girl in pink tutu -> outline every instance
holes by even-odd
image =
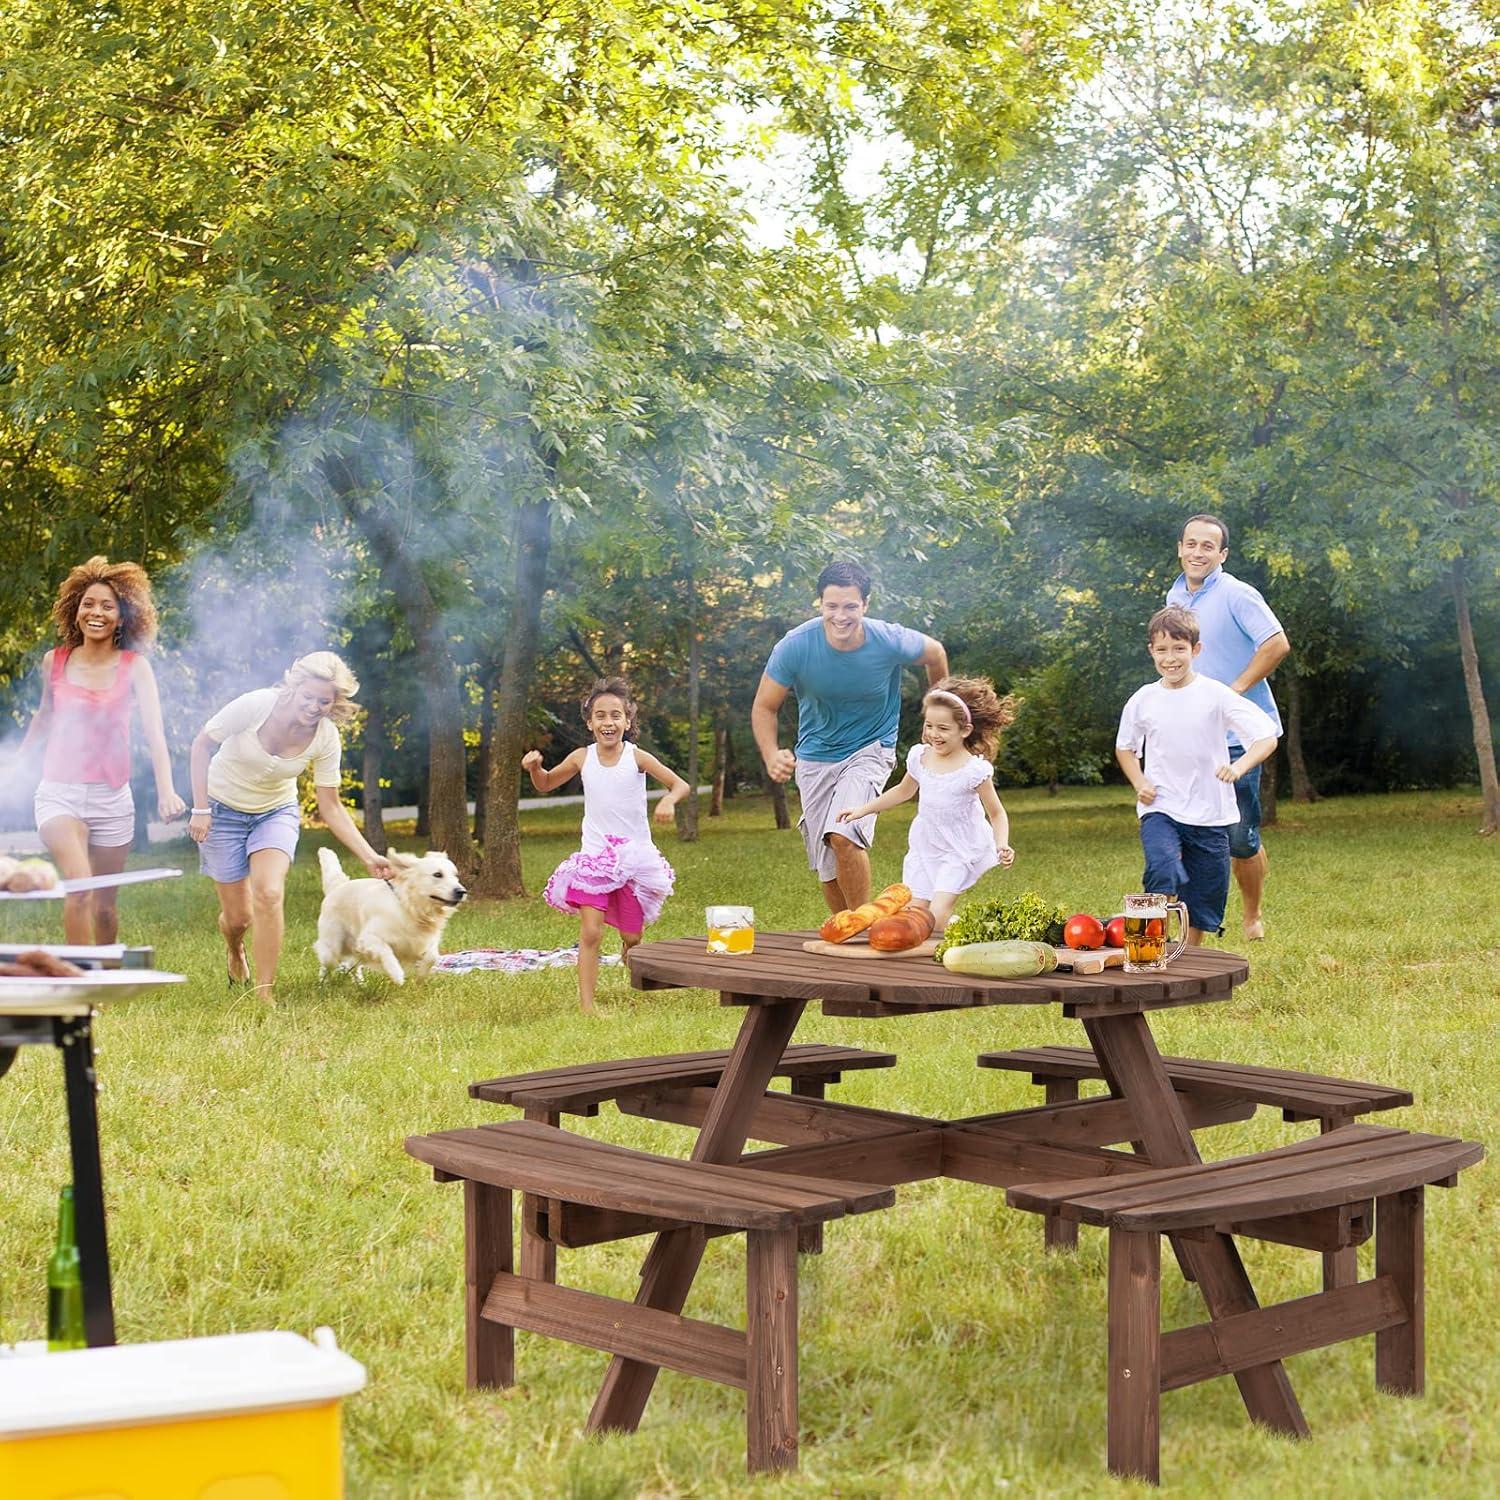
[[[582,703],[583,719],[594,737],[594,744],[576,749],[552,770],[544,770],[540,751],[530,750],[520,762],[537,792],[546,793],[579,774],[584,786],[583,848],[559,864],[546,885],[545,900],[556,909],[581,916],[578,968],[580,1003],[583,1012],[592,1013],[604,924],[620,931],[624,953],[640,941],[644,927],[655,920],[674,885],[674,871],[653,844],[646,816],[646,774],[669,789],[654,811],[656,823],[671,825],[676,805],[689,791],[688,783],[635,744],[637,709],[628,685],[620,677],[595,681]]]

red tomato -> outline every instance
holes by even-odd
[[[1123,916],[1114,916],[1106,925],[1106,946],[1117,948],[1123,948],[1125,944],[1125,929]]]
[[[1076,914],[1068,918],[1064,928],[1064,943],[1071,949],[1098,949],[1105,943],[1105,926],[1095,917],[1088,914]]]

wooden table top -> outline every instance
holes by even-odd
[[[1225,999],[1249,975],[1247,959],[1215,949],[1189,949],[1159,974],[1129,974],[1115,968],[1093,976],[1059,972],[1021,980],[991,979],[952,973],[931,958],[852,959],[803,951],[802,944],[816,932],[756,932],[754,953],[742,955],[708,955],[705,936],[641,943],[626,957],[633,986],[642,989],[685,987],[719,991],[727,1003],[753,1004],[779,1000],[819,1000],[827,1014],[878,1016],[1007,1004],[1060,1004],[1067,1014],[1085,1017],[1129,1013]]]

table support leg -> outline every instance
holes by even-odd
[[[1084,1021],[1085,1028],[1111,1087],[1129,1101],[1152,1165],[1161,1167],[1191,1164],[1201,1160],[1143,1014],[1136,1013]],[[1232,1237],[1215,1235],[1203,1241],[1174,1240],[1174,1250],[1200,1288],[1211,1319],[1217,1320],[1257,1309],[1259,1304]],[[1250,1418],[1287,1435],[1305,1437],[1309,1431],[1282,1361],[1277,1360],[1236,1372],[1235,1378]]]
[[[701,1162],[730,1165],[740,1157],[757,1106],[805,1008],[805,1001],[750,1004],[690,1159]],[[676,1313],[681,1312],[701,1260],[706,1239],[697,1227],[658,1234],[644,1264],[636,1304]],[[653,1386],[659,1367],[617,1355],[613,1357],[586,1427],[590,1433],[607,1430],[635,1431]]]
[[[62,1054],[67,1107],[86,1340],[89,1347],[113,1346],[116,1341],[106,1226],[96,1096],[96,1082],[90,1016],[55,1019],[53,1037]]]

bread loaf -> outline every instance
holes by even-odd
[[[931,937],[934,929],[934,919],[929,909],[909,907],[897,914],[884,917],[872,924],[869,934],[870,947],[879,951],[896,952],[916,947]]]
[[[823,940],[832,943],[844,942],[864,931],[884,914],[873,901],[854,909],[846,909],[829,918],[820,929],[820,935]]]
[[[905,884],[897,883],[888,887],[877,896],[872,904],[878,908],[883,916],[895,915],[907,908],[912,899],[912,892]]]

